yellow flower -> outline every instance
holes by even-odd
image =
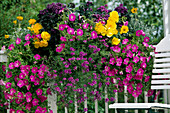
[[[5,39],[9,38],[9,35],[5,35]]]
[[[39,30],[43,28],[41,24],[37,23],[36,24],[31,26],[31,28],[29,28],[32,32],[33,30],[35,34],[39,34]]]
[[[117,11],[113,11],[109,13],[111,14],[110,15],[109,19],[112,21],[116,22],[116,24],[119,20],[119,16]]]
[[[17,24],[17,20],[16,20],[12,22],[15,24]]]
[[[40,46],[40,42],[36,41],[35,43],[34,41],[34,46],[35,48],[39,48]]]
[[[23,17],[22,16],[18,16],[17,19],[21,21],[23,20]]]
[[[120,34],[121,33],[122,34],[123,33],[127,33],[129,31],[128,26],[124,26],[124,24],[121,28]]]
[[[137,8],[134,8],[134,6],[131,10],[132,13],[137,13]]]
[[[118,45],[120,43],[120,39],[116,38],[115,36],[112,40],[112,45]]]
[[[48,42],[44,40],[42,41],[41,42],[43,46],[43,47],[47,47],[48,46]]]
[[[112,30],[111,28],[107,30],[107,35],[106,33],[107,37],[109,37],[113,36],[113,28]]]
[[[116,29],[113,30],[113,35],[117,35],[118,34],[118,30]]]
[[[98,34],[100,34],[104,28],[103,24],[100,22],[96,24],[94,30],[95,28],[95,32],[96,30]]]
[[[41,33],[41,35],[42,39],[48,41],[49,41],[51,36],[48,32],[44,31]]]
[[[117,26],[115,22],[110,20],[107,20],[107,24],[105,25],[106,29],[111,29],[109,28],[116,29]]]
[[[35,24],[36,20],[34,19],[30,19],[29,22],[29,24],[33,24],[31,25]]]

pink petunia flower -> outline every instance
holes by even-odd
[[[83,25],[83,29],[87,29],[89,25],[88,23],[84,23]]]
[[[18,60],[14,62],[14,67],[19,67],[21,64],[22,63]]]
[[[96,32],[97,31],[92,31],[91,34],[92,38],[91,36],[91,39],[96,39],[98,36]]]
[[[77,34],[78,36],[82,36],[83,34],[83,30],[79,29],[77,29]]]
[[[12,45],[9,45],[8,49],[11,51],[13,48],[14,50],[15,45],[14,47],[14,44],[10,44]]]
[[[20,72],[19,77],[20,79],[24,79],[26,75],[27,74],[21,73]]]
[[[136,36],[140,37],[138,36],[142,35],[142,31],[141,30],[137,30],[136,32]]]
[[[117,58],[116,61],[116,66],[121,66],[122,62],[122,58],[120,57],[121,58]]]
[[[21,43],[21,39],[19,37],[18,39],[17,37],[16,42],[17,45]]]
[[[66,27],[62,24],[59,25],[59,30],[63,31],[65,28]]]
[[[126,45],[129,40],[127,39],[123,39],[122,44]]]
[[[38,88],[36,91],[37,96],[38,95],[42,95],[42,91],[43,93],[42,89]]]
[[[154,91],[155,90],[149,89],[147,94],[145,95],[149,97],[153,95]]]
[[[17,86],[21,88],[22,86],[23,88],[24,84],[23,80],[19,80],[17,83]]]
[[[138,47],[135,43],[131,48],[132,48],[132,52],[137,52],[138,51]]]
[[[11,88],[12,83],[8,82],[5,84],[6,89]]]
[[[114,65],[115,61],[115,59],[114,58],[110,58],[109,64]]]
[[[60,46],[56,48],[56,52],[62,52],[63,48]]]
[[[38,68],[37,67],[33,67],[32,69],[32,73],[34,73],[34,74],[38,72]]]
[[[138,56],[134,56],[133,58],[133,62],[135,62],[135,63],[139,62],[139,57]]]
[[[34,57],[36,60],[40,60],[41,58],[42,57],[38,54],[34,55]]]
[[[149,81],[150,77],[151,76],[146,76],[144,81],[147,82]]]
[[[68,28],[67,30],[68,34],[73,35],[75,34],[73,33],[75,33],[73,28]]]
[[[32,35],[28,34],[25,36],[25,40],[30,40],[31,36]]]
[[[71,21],[75,21],[76,17],[74,13],[71,13],[69,16],[69,20]]]
[[[30,96],[28,97],[27,95],[26,99],[27,103],[31,102],[32,98],[32,96]]]
[[[129,61],[129,58],[125,58],[124,61],[123,65],[124,64],[127,65]]]
[[[142,62],[140,66],[140,67],[145,69],[147,65],[146,64],[145,62]]]
[[[61,42],[62,41],[66,41],[66,38],[64,37],[60,37]]]
[[[137,90],[134,90],[132,93],[132,96],[136,98],[140,95],[138,93]]]
[[[30,44],[30,41],[28,41],[23,45],[25,46]]]
[[[126,68],[126,72],[129,73],[131,73],[132,69],[133,70],[132,66],[128,65]]]
[[[10,113],[15,113],[15,110],[11,108],[10,109]]]
[[[12,76],[12,72],[10,72],[8,71],[6,75],[6,78],[11,78]]]
[[[145,43],[149,42],[150,37],[149,39],[149,37],[145,37],[144,40],[144,42],[147,42]]]
[[[124,25],[127,26],[128,25],[128,21],[124,22]]]
[[[35,82],[35,79],[36,77],[32,75],[30,77],[31,82]]]
[[[5,71],[6,71],[6,66],[4,65],[2,65],[2,70]]]
[[[33,104],[30,103],[26,104],[25,108],[26,107],[25,109],[27,110],[27,108],[30,112],[30,108],[31,110],[32,105]]]
[[[11,69],[12,69],[16,68],[14,67],[14,63],[12,61],[9,65],[10,70]]]
[[[6,84],[2,79],[0,81],[0,85],[5,85]]]
[[[17,110],[17,112],[15,113],[25,113],[25,112],[21,110]]]
[[[38,99],[34,98],[32,101],[33,106],[35,106],[39,105],[38,102],[40,101]]]
[[[24,97],[23,93],[22,92],[18,92],[17,96],[19,99],[23,99]]]

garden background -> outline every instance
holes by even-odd
[[[15,24],[12,22],[15,21],[17,16],[23,16],[22,27],[27,29],[28,21],[31,18],[37,19],[37,16],[40,10],[42,10],[48,5],[46,4],[50,4],[54,2],[60,2],[64,4],[68,4],[71,2],[76,3],[76,7],[82,3],[86,2],[86,0],[49,0],[1,0],[0,3],[0,48],[6,43],[5,39],[5,35],[13,34],[14,30]],[[163,26],[163,18],[162,1],[158,0],[130,0],[132,1],[126,0],[99,0],[93,0],[94,5],[93,9],[95,9],[105,4],[108,4],[109,9],[113,10],[113,9],[121,4],[122,4],[129,9],[131,9],[134,7],[138,8],[138,18],[143,21],[138,21],[141,28],[145,31],[146,35],[150,37],[152,39],[152,43],[151,44],[155,45],[164,37]],[[99,104],[99,110],[101,113],[104,112],[104,104]]]

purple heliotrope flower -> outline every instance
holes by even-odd
[[[71,13],[69,16],[69,20],[71,21],[75,21],[76,17],[74,13]]]
[[[115,8],[115,12],[116,11],[119,13],[126,14],[128,9],[125,7],[123,7],[123,4],[120,4],[119,6]]]
[[[79,29],[77,29],[77,34],[78,36],[82,36],[83,34],[83,30]]]

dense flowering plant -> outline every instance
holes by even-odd
[[[48,111],[47,100],[47,95],[51,94],[51,90],[55,91],[58,96],[57,104],[60,104],[67,107],[72,105],[75,98],[79,105],[86,100],[101,100],[105,94],[105,90],[107,89],[109,98],[105,98],[105,102],[114,101],[114,93],[118,91],[121,92],[124,90],[124,86],[127,86],[128,93],[137,98],[144,91],[148,91],[147,96],[151,96],[154,92],[148,88],[150,88],[150,81],[152,66],[152,58],[149,53],[153,50],[153,47],[149,45],[150,38],[138,27],[132,26],[130,22],[131,18],[129,15],[133,15],[137,16],[137,8],[129,9],[129,10],[121,4],[113,11],[107,9],[107,5],[99,7],[96,11],[92,10],[93,2],[88,2],[76,9],[74,4],[69,4],[67,8],[66,5],[59,3],[53,3],[48,5],[46,9],[42,10],[38,15],[39,19],[36,23],[36,19],[30,19],[28,30],[19,28],[13,35],[4,37],[11,42],[10,43],[7,50],[9,58],[5,82],[2,84],[4,89],[4,98],[10,101],[12,108],[9,110],[20,112],[44,112],[44,113]],[[24,18],[19,17],[19,22]],[[47,86],[48,81],[52,82]],[[9,105],[7,100],[5,105]],[[88,110],[86,107],[84,111]],[[4,65],[3,68],[5,73]]]

